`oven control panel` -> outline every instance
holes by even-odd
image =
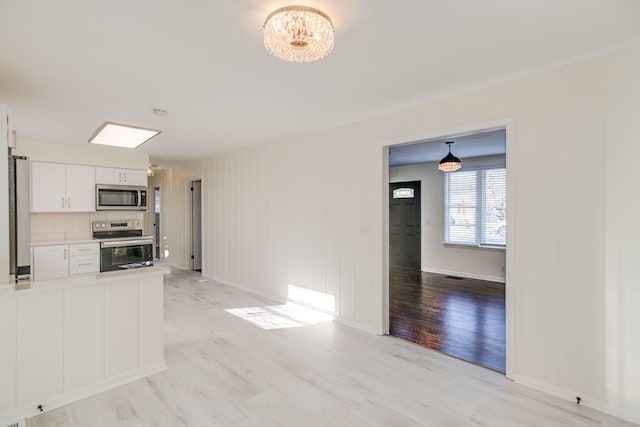
[[[128,230],[142,230],[143,226],[142,221],[136,220],[131,220],[129,221],[96,221],[92,222],[92,227],[93,231],[105,231]]]

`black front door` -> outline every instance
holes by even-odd
[[[393,183],[389,185],[390,227],[390,266],[403,267],[417,270],[421,270],[421,190],[420,181]]]

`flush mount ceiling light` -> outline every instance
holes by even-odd
[[[266,49],[275,56],[288,62],[309,62],[319,60],[330,53],[334,45],[334,30],[332,22],[328,15],[317,9],[305,6],[287,6],[273,11],[266,19],[264,25],[264,44]]]
[[[444,172],[451,172],[459,170],[462,166],[462,161],[451,153],[451,145],[455,142],[449,141],[444,143],[448,145],[449,150],[448,154],[440,161],[438,165],[438,169]]]
[[[132,148],[136,148],[146,142],[150,139],[161,133],[162,131],[121,124],[110,122],[105,122],[100,126],[89,140],[89,143],[119,147]]]

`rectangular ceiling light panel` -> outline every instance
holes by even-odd
[[[102,126],[101,125],[90,139],[89,143],[119,147],[132,148],[136,148],[155,136],[161,133],[159,130],[149,129],[121,124],[110,122],[105,122]]]

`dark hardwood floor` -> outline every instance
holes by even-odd
[[[392,267],[390,277],[390,335],[394,336],[503,373],[505,372],[505,285],[500,283],[464,278],[453,278],[443,275]]]

